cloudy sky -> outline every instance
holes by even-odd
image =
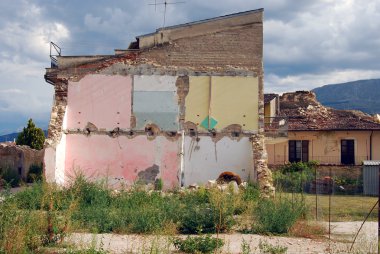
[[[112,54],[115,48],[127,48],[137,35],[153,32],[163,24],[163,6],[153,7],[154,0],[7,0],[0,0],[0,135],[22,129],[28,118],[32,117],[39,126],[47,129],[53,97],[53,87],[44,81],[43,77],[46,67],[50,66],[49,53],[49,42],[53,41],[62,47],[62,55]],[[265,8],[264,39],[265,92],[280,92],[310,89],[327,84],[363,79],[380,78],[380,1],[376,0],[231,0],[178,0],[186,3],[168,5],[166,16],[166,25],[171,25],[189,22],[237,12],[261,8]]]

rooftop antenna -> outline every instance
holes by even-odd
[[[183,1],[173,2],[169,2],[165,0],[166,1],[157,3],[157,0],[155,0],[155,2],[148,5],[154,5],[155,7],[155,12],[157,9],[157,5],[164,5],[164,11],[163,24],[162,28],[165,28],[166,19],[166,15],[167,5],[172,4],[180,4],[187,3]]]

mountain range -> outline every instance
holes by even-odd
[[[380,79],[372,79],[370,80],[361,80],[355,81],[339,84],[332,84],[323,86],[312,90],[316,95],[318,100],[322,105],[333,108],[337,109],[352,110],[359,110],[369,114],[380,114]]]
[[[5,142],[12,141],[16,140],[19,133],[20,132],[16,132],[14,133],[8,134],[0,136],[0,142]],[[47,130],[44,130],[45,137],[47,137]]]

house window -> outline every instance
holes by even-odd
[[[352,140],[346,139],[348,140],[343,139],[342,141],[341,139],[341,164],[348,165],[354,165],[355,163],[355,159],[354,144],[354,140]]]
[[[309,141],[307,140],[290,140],[289,143],[289,162],[307,162],[309,159]]]

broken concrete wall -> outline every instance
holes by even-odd
[[[44,150],[34,150],[27,146],[20,146],[13,143],[0,143],[0,170],[10,169],[18,173],[23,180],[26,180],[31,165],[38,165],[38,166],[42,165],[44,154]]]
[[[68,95],[65,116],[62,122],[62,133],[54,146],[47,147],[45,163],[47,179],[63,184],[79,170],[89,177],[106,177],[130,184],[140,179],[146,181],[149,177],[144,173],[148,167],[158,171],[155,177],[162,178],[166,187],[178,186],[180,170],[180,148],[183,141],[179,133],[184,127],[187,135],[193,135],[187,127],[195,125],[195,135],[200,131],[204,136],[200,139],[203,149],[193,151],[187,146],[184,152],[185,159],[183,184],[187,185],[196,182],[201,183],[216,178],[222,171],[232,171],[237,173],[245,180],[254,173],[252,150],[249,139],[250,135],[258,132],[258,79],[253,77],[201,77],[179,78],[175,76],[141,75],[126,76],[116,75],[90,74],[78,81],[68,81]],[[210,112],[218,121],[215,126],[208,126],[198,129],[197,125],[202,124],[196,119],[193,124],[187,116],[197,115],[200,104],[206,118]],[[194,140],[194,136],[185,140],[185,148],[189,140]],[[207,101],[202,103],[204,96],[205,91]],[[207,91],[215,94],[209,98]],[[217,156],[212,160],[211,155]],[[209,132],[212,128],[216,132]],[[164,149],[170,147],[169,151]]]
[[[195,26],[191,25],[162,34],[158,33],[152,37],[154,46],[150,47],[141,39],[140,49],[126,51],[115,56],[89,57],[75,59],[71,57],[59,59],[62,64],[57,70],[47,70],[48,80],[56,85],[56,98],[53,112],[62,112],[56,117],[52,117],[47,145],[56,155],[53,164],[63,160],[57,156],[60,144],[66,143],[64,170],[66,180],[71,169],[78,167],[93,174],[105,175],[106,168],[113,172],[111,177],[122,177],[130,182],[143,177],[151,182],[153,173],[168,180],[167,186],[175,182],[181,170],[186,170],[185,156],[189,155],[180,148],[185,147],[185,139],[181,136],[192,139],[199,134],[204,147],[219,147],[223,158],[210,162],[211,172],[226,170],[234,170],[241,173],[243,178],[254,175],[256,166],[263,166],[254,156],[257,142],[247,149],[247,141],[252,136],[263,132],[264,111],[263,94],[263,36],[262,9],[209,20]],[[139,161],[137,166],[132,163],[130,155],[123,152],[127,151],[138,157],[152,152],[158,157],[153,160],[150,156]],[[242,161],[236,164],[236,156],[227,156],[226,152],[229,145],[239,151],[244,150],[241,157]],[[199,158],[208,158],[210,151],[202,149],[196,152]],[[63,115],[66,110],[68,117],[68,127],[62,129]],[[201,160],[188,158],[188,165],[199,165]],[[170,154],[170,163],[163,163],[161,158],[165,158]],[[207,181],[210,175],[204,174],[203,181]],[[122,161],[124,172],[116,161]],[[134,146],[142,153],[133,153]],[[220,161],[231,169],[225,170]],[[57,170],[57,166],[50,165],[53,171]],[[164,145],[171,146],[165,150]],[[171,170],[165,171],[165,166]],[[122,101],[118,96],[123,96]]]
[[[56,162],[62,162],[65,155],[64,151],[65,147],[63,133],[63,131],[66,127],[67,122],[66,111],[67,105],[68,83],[67,79],[59,79],[55,76],[51,82],[54,82],[54,87],[55,91],[54,96],[54,100],[51,113],[49,126],[48,131],[48,137],[45,141],[45,145],[44,168],[46,180],[49,182],[53,182],[62,183],[63,180],[61,176],[63,171],[64,164]],[[46,75],[51,72],[48,70]]]
[[[175,136],[178,128],[178,99],[176,93],[176,77],[152,76],[129,76],[92,74],[86,76],[78,81],[68,81],[65,116],[61,123],[62,134],[56,137],[54,144],[47,146],[45,164],[47,179],[62,184],[68,181],[73,175],[75,170],[81,170],[87,176],[109,177],[115,180],[125,181],[130,184],[139,179],[145,181],[149,174],[140,173],[153,166],[153,171],[160,170],[155,177],[165,177],[164,186],[169,187],[178,186],[178,170],[172,170],[178,168],[178,142]],[[171,102],[169,109],[165,107],[168,103],[165,98],[154,99],[142,101],[138,95],[142,92],[146,92],[150,97],[170,93]],[[160,108],[164,114],[171,110],[170,114],[175,127],[165,125],[168,119],[160,117]],[[146,133],[145,127],[150,124],[163,128],[157,132]],[[141,118],[151,108],[152,118],[146,118],[144,123]],[[171,137],[165,137],[164,132],[168,130],[176,132]],[[143,155],[149,151],[151,158],[147,158]],[[136,142],[143,137],[146,142]],[[140,125],[135,128],[136,118]],[[122,141],[126,142],[122,149]],[[136,160],[141,157],[145,159]],[[157,143],[156,148],[152,148]],[[125,147],[129,149],[125,152]]]

